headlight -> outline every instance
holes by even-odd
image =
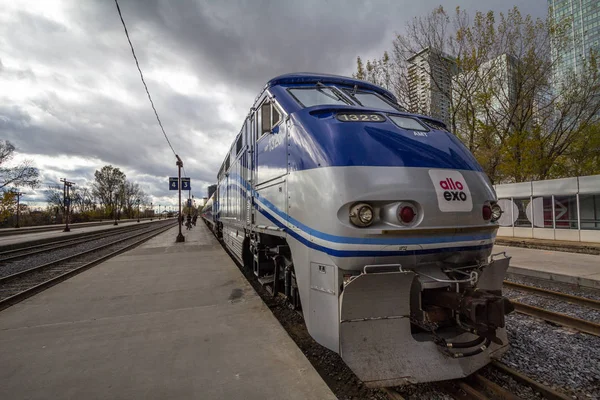
[[[369,205],[365,203],[359,203],[351,207],[349,216],[351,223],[359,227],[365,227],[371,225],[374,219],[374,215],[373,208]]]
[[[500,219],[501,216],[503,212],[500,206],[496,203],[494,204],[493,204],[491,208],[492,210],[492,216],[491,221],[494,222]]]
[[[358,216],[361,222],[365,224],[369,224],[372,222],[373,216],[373,210],[368,206],[364,206],[360,208],[358,212],[359,214]]]

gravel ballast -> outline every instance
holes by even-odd
[[[507,365],[546,385],[563,392],[576,394],[575,398],[588,399],[600,399],[600,338],[590,335],[571,331],[560,327],[556,327],[534,318],[513,313],[507,316],[507,329],[510,346],[509,351],[499,360]]]

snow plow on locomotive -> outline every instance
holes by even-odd
[[[473,156],[440,121],[402,111],[391,93],[370,83],[340,76],[290,73],[270,80],[255,102],[219,171],[217,190],[201,213],[205,220],[239,262],[252,269],[260,282],[288,298],[292,306],[302,310],[309,333],[319,343],[337,353],[367,386],[381,387],[458,378],[471,374],[508,349],[504,318],[513,308],[501,294],[502,283],[510,258],[491,254],[501,212],[492,185]]]

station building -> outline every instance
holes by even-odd
[[[494,185],[499,200],[499,204],[504,211],[499,221],[500,227],[498,236],[600,243],[600,175],[587,176],[550,180]]]

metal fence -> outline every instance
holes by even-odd
[[[600,243],[600,175],[589,176],[498,185],[495,186],[500,205],[504,212],[499,221],[500,227],[498,235],[502,236],[592,242]]]

